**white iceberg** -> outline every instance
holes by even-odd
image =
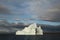
[[[40,26],[38,28],[36,24],[37,23],[34,23],[32,24],[27,27],[26,27],[22,30],[18,30],[16,33],[16,35],[43,35],[43,31]]]

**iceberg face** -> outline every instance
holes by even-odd
[[[37,28],[37,35],[43,35],[43,31],[40,26]]]
[[[16,33],[16,35],[43,35],[43,29],[42,31],[41,27],[37,27],[36,23],[30,25],[29,26],[24,28],[21,32],[19,29]],[[37,29],[37,30],[36,31],[36,29]]]

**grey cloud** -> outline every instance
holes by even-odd
[[[26,7],[26,9],[22,10],[22,12],[20,12],[20,10],[17,13],[19,12],[19,14],[23,12],[23,13],[26,13],[27,12],[27,13],[32,13],[32,14],[35,14],[31,17],[36,18],[41,20],[49,20],[49,21],[60,21],[60,2],[58,0],[29,0],[24,2],[24,3],[21,3],[25,5],[30,5],[28,7]],[[7,8],[4,7],[2,8],[0,7],[0,14],[9,14],[11,12]],[[32,19],[29,19],[29,20],[32,20]],[[56,2],[55,4],[54,2]],[[13,12],[16,13],[16,12]],[[14,1],[14,0],[13,0]],[[18,1],[19,1],[19,0]],[[20,0],[21,1],[21,0]],[[24,0],[23,1],[24,1]],[[20,2],[19,3],[20,3]],[[26,4],[25,4],[26,3]]]
[[[10,10],[6,7],[4,5],[0,5],[0,14],[10,14]]]
[[[26,10],[27,11],[28,11],[36,15],[37,16],[39,16],[37,18],[41,20],[42,20],[55,21],[60,21],[60,4],[59,2],[58,4],[58,0],[57,1],[57,3],[54,4],[55,1],[56,2],[56,0],[54,1],[54,0],[53,1],[45,0],[36,0],[38,1],[34,0],[32,1],[31,1],[27,3],[29,6]]]
[[[53,7],[49,9],[49,7],[46,11],[45,9],[45,13],[43,10],[44,13],[42,15],[40,14],[39,13],[40,17],[39,15],[40,19],[44,20],[53,21],[60,21],[60,6],[56,6],[58,5],[54,6]]]
[[[32,20],[36,20],[33,18],[14,18],[13,20],[19,21],[23,20],[25,21]]]

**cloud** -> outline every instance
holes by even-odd
[[[32,2],[32,0],[28,2],[25,4],[30,6],[28,7],[27,7],[25,11],[29,12],[30,13],[35,14],[33,15],[32,16],[36,15],[34,16],[37,16],[38,19],[43,20],[56,21],[60,21],[60,5],[59,7],[60,3],[59,4],[58,0],[57,1],[55,0],[56,1],[52,0],[54,1],[50,0],[52,1],[46,0],[33,0]],[[54,3],[55,2],[57,3]]]
[[[14,15],[16,16],[19,15],[20,17],[21,15],[24,16],[25,15],[26,16],[26,14],[29,14],[27,16],[29,16],[31,14],[31,18],[30,19],[27,19],[27,18],[22,20],[35,20],[35,19],[39,19],[39,20],[60,21],[60,2],[58,0],[26,0],[24,1],[24,0],[21,1],[21,0],[17,0],[17,1],[12,0],[11,1],[9,0],[9,2],[7,2],[7,4],[9,3],[9,5],[7,5],[8,8],[5,7],[5,6],[2,6],[2,8],[0,8],[0,14],[10,14],[10,10],[11,10],[12,13],[14,17]],[[55,2],[57,2],[55,3]],[[4,0],[3,0],[4,1]],[[18,6],[17,5],[18,5]],[[10,10],[9,9],[10,9]]]
[[[10,14],[10,10],[5,6],[1,4],[0,5],[0,14]]]

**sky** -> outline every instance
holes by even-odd
[[[60,25],[60,0],[0,0],[0,19],[8,20],[10,22],[16,22],[14,23],[18,22],[27,23],[25,24],[32,23],[37,23],[42,24],[55,25]],[[47,20],[47,21],[43,21],[46,20]],[[50,21],[48,21],[48,20],[49,20]],[[53,21],[54,21],[54,22],[53,23]]]

